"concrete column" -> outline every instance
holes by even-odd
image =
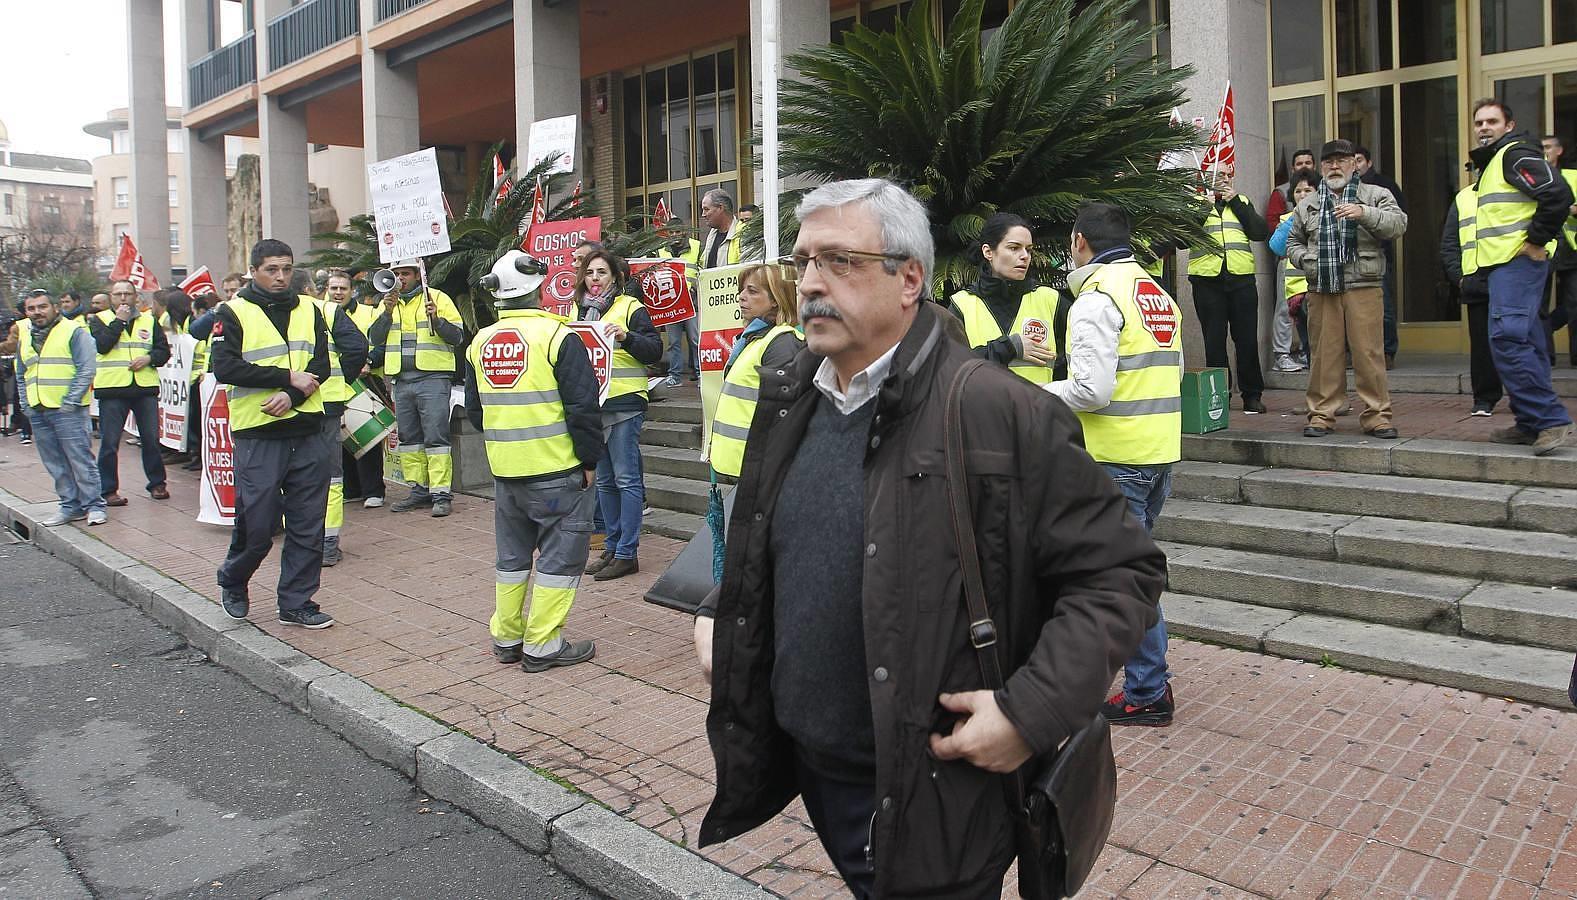
[[[169,286],[171,273],[169,231],[171,219],[168,201],[168,163],[167,114],[165,98],[162,0],[126,0],[128,33],[129,91],[129,135],[131,146],[130,196],[131,208],[131,234],[148,268],[163,286]]]
[[[307,191],[308,182],[307,163],[308,143],[305,106],[281,110],[278,96],[264,95],[259,98],[258,119],[259,126],[263,237],[285,241],[298,254],[304,254],[310,247],[311,232]],[[290,0],[257,0],[255,25],[258,73],[267,72],[268,47],[266,22],[289,8]]]
[[[386,52],[374,49],[364,38],[361,60],[363,128],[365,158],[369,163],[420,150],[417,75],[415,63],[392,69],[387,63]],[[376,23],[376,0],[361,0],[361,20],[364,32]]]
[[[763,121],[761,101],[765,43],[762,30],[762,11],[765,3],[774,2],[778,3],[779,78],[797,78],[796,72],[782,60],[808,47],[827,44],[830,34],[829,3],[816,0],[750,0],[751,42],[751,79],[752,127],[759,127]],[[762,174],[758,171],[753,174],[755,193],[758,202],[763,189]],[[783,187],[792,188],[793,184],[785,183]]]
[[[1172,64],[1194,66],[1195,73],[1185,84],[1188,92],[1183,109],[1184,118],[1204,117],[1206,130],[1212,126],[1218,113],[1227,81],[1231,81],[1235,98],[1236,152],[1235,186],[1263,213],[1265,200],[1272,185],[1267,30],[1267,5],[1264,0],[1172,0],[1171,32]],[[1271,316],[1275,307],[1275,258],[1262,243],[1256,249],[1260,301],[1259,342],[1262,368],[1269,372]],[[1189,367],[1203,367],[1205,358],[1203,343],[1191,304],[1185,300],[1185,356]],[[1186,275],[1186,252],[1179,253],[1179,299],[1191,297]]]
[[[207,264],[217,278],[222,277],[229,257],[224,137],[216,137],[209,141],[200,140],[196,129],[187,129],[185,134],[184,179],[186,186],[186,206],[182,215],[183,244],[192,271]],[[213,50],[216,39],[214,0],[183,0],[181,26],[184,51],[183,59],[187,67]],[[186,109],[191,107],[189,79],[182,78]]]
[[[515,57],[514,87],[517,156],[526,157],[529,153],[528,142],[533,121],[573,114],[579,117],[581,112],[579,9],[577,0],[570,0],[549,8],[537,0],[513,0],[513,22]],[[584,122],[578,122],[577,135],[576,170],[572,177],[579,177],[586,164],[579,149],[583,141]]]

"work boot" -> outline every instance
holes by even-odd
[[[226,615],[235,620],[245,620],[249,612],[249,597],[245,591],[235,591],[225,588],[221,588],[221,604]]]
[[[529,673],[538,673],[554,667],[568,666],[588,661],[594,657],[596,648],[593,640],[574,642],[565,641],[557,653],[546,656],[534,656],[522,653],[521,669]]]
[[[433,517],[446,517],[450,515],[452,510],[452,499],[448,496],[436,496],[432,502],[432,507],[430,515]]]
[[[603,581],[612,580],[639,572],[638,559],[624,559],[614,558],[607,565],[600,568],[594,575],[594,581]]]
[[[608,566],[614,559],[613,551],[605,548],[600,557],[587,565],[584,571],[585,574],[594,575],[598,573]]]
[[[1534,455],[1541,456],[1549,453],[1571,442],[1574,434],[1574,426],[1571,422],[1570,423],[1541,431],[1532,443]]]
[[[491,648],[496,660],[503,664],[510,664],[521,663],[523,656],[522,646],[518,644],[510,646],[502,646],[494,643]]]
[[[1509,427],[1492,430],[1489,435],[1489,441],[1497,443],[1515,445],[1533,445],[1539,436],[1514,425]]]
[[[322,567],[332,567],[342,561],[343,555],[336,538],[329,540],[325,540],[323,545],[322,562]]]
[[[427,492],[419,493],[413,489],[407,497],[392,504],[389,509],[394,512],[403,512],[432,505],[434,501],[433,495]]]

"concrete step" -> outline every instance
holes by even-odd
[[[652,512],[643,517],[643,531],[687,542],[698,532],[706,528],[704,517],[670,510],[654,508]]]
[[[662,509],[703,516],[707,509],[709,484],[704,481],[647,473],[645,477],[645,493],[647,505],[654,509]]]
[[[1541,487],[1577,488],[1577,446],[1563,447],[1543,457],[1533,457],[1529,448],[1480,442],[1417,438],[1387,441],[1364,436],[1338,434],[1315,440],[1288,433],[1227,430],[1208,435],[1183,435],[1183,455],[1186,460],[1255,466],[1398,475],[1464,481],[1518,484]]]
[[[1155,525],[1154,536],[1159,540],[1196,545],[1253,551],[1305,558],[1334,560],[1337,556],[1335,536],[1337,531],[1352,524],[1358,517],[1353,515],[1338,515],[1184,500],[1171,500],[1165,504],[1162,515]]]
[[[1472,395],[1470,379],[1467,369],[1467,360],[1463,358],[1459,367],[1435,367],[1423,370],[1411,368],[1404,359],[1401,366],[1387,373],[1387,386],[1392,393],[1419,393]],[[1264,374],[1267,387],[1273,389],[1307,391],[1308,372],[1289,373],[1275,372],[1267,369]],[[1553,370],[1553,385],[1558,395],[1565,397],[1577,397],[1577,369],[1558,364]],[[1356,384],[1353,374],[1349,371],[1347,390],[1356,391]],[[1557,341],[1560,346],[1559,361],[1566,362],[1565,344]]]
[[[701,446],[700,426],[693,424],[648,421],[641,430],[640,441],[642,445],[693,449],[698,451]]]
[[[661,401],[649,403],[646,422],[663,422],[698,425],[702,423],[702,407],[699,398],[674,396]]]
[[[1563,708],[1569,705],[1566,688],[1571,662],[1570,651],[1496,643],[1467,637],[1435,634],[1405,628],[1189,595],[1165,594],[1162,600],[1169,633],[1239,648],[1317,662],[1324,660],[1339,666]]]
[[[699,457],[699,450],[686,448],[647,446],[641,446],[641,453],[644,469],[649,474],[665,475],[702,481],[708,481],[710,474],[710,465]]]

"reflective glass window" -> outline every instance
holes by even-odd
[[[1324,75],[1324,33],[1321,4],[1302,0],[1273,0],[1270,6],[1272,81],[1274,85],[1293,84],[1322,79]]]

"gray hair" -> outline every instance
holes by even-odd
[[[720,188],[713,188],[703,194],[703,201],[721,207],[732,215],[736,211],[735,202],[732,196]]]
[[[883,253],[903,255],[918,260],[923,268],[922,296],[930,296],[934,259],[934,243],[925,206],[911,194],[892,182],[878,177],[832,182],[817,188],[803,198],[795,211],[796,217],[802,221],[812,213],[857,203],[864,204],[881,225]],[[896,274],[901,266],[901,260],[883,260],[884,269],[890,274]]]

